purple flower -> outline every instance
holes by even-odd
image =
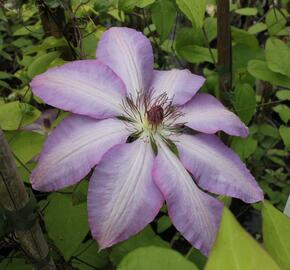
[[[48,104],[74,113],[60,124],[47,139],[37,167],[32,173],[31,180],[33,188],[44,191],[53,191],[73,184],[81,180],[95,166],[94,172],[90,180],[88,195],[89,222],[93,236],[97,239],[101,248],[106,248],[137,233],[153,220],[166,199],[169,215],[174,225],[189,242],[204,253],[208,253],[215,239],[221,216],[223,206],[218,200],[199,189],[191,177],[190,172],[199,186],[210,192],[239,198],[248,203],[256,202],[263,199],[263,193],[246,167],[235,153],[228,148],[213,134],[220,130],[232,135],[244,137],[248,135],[248,129],[238,118],[211,95],[197,92],[204,82],[204,78],[193,74],[187,70],[153,71],[153,54],[150,42],[143,34],[132,29],[113,27],[104,33],[97,50],[97,60],[87,60],[77,61],[52,69],[34,78],[31,84],[33,92]],[[195,136],[184,132],[184,125],[198,132]],[[129,135],[133,142],[127,143]]]
[[[52,128],[52,124],[54,120],[56,120],[58,114],[58,110],[56,109],[47,109],[46,111],[42,112],[41,116],[33,123],[22,128],[21,130],[31,131],[37,133],[47,136],[51,133]]]

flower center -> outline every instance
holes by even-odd
[[[164,137],[169,137],[173,133],[180,133],[183,123],[178,123],[178,118],[183,114],[172,104],[172,100],[168,98],[167,94],[165,93],[155,97],[153,97],[153,91],[148,94],[142,92],[138,92],[137,97],[133,98],[132,96],[126,97],[123,101],[121,105],[123,110],[123,114],[118,118],[125,122],[130,132],[132,137],[137,138],[141,136],[146,137],[153,139],[156,134],[158,134]]]
[[[156,105],[152,107],[146,112],[147,116],[147,119],[150,125],[151,125],[156,128],[159,124],[161,124],[164,118],[164,112],[163,108],[159,105]]]

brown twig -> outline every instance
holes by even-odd
[[[229,4],[229,0],[217,0],[217,33],[218,31],[217,39],[218,61],[219,81],[220,91],[225,92],[229,92],[232,88],[232,55],[231,36],[230,15]]]

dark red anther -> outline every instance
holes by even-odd
[[[147,111],[147,118],[149,123],[153,126],[157,126],[161,123],[162,123],[164,117],[164,113],[163,109],[160,105],[156,105],[152,107],[151,107],[149,111]]]

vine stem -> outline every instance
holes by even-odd
[[[5,209],[11,211],[19,210],[25,206],[29,200],[29,196],[26,190],[22,179],[17,169],[12,153],[1,129],[0,130],[0,206]],[[57,270],[51,257],[49,260],[49,249],[39,224],[38,219],[31,228],[27,230],[23,230],[15,231],[15,234],[23,251],[30,261],[35,265],[35,269],[40,270]]]
[[[231,37],[230,14],[230,7],[229,0],[217,0],[217,43],[218,57],[218,61],[219,81],[220,91],[225,92],[229,92],[232,88],[232,52]]]

